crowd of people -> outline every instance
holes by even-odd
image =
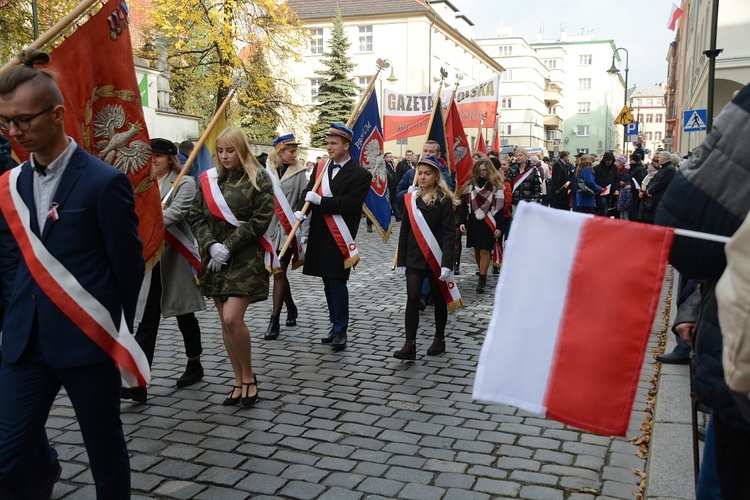
[[[349,156],[353,133],[346,125],[334,122],[326,132],[326,154],[313,162],[296,157],[299,144],[292,133],[275,138],[272,153],[257,158],[243,130],[229,126],[217,134],[213,167],[194,176],[179,176],[180,167],[191,153],[189,145],[152,138],[153,173],[161,194],[165,242],[159,263],[145,274],[133,189],[127,176],[86,152],[66,135],[64,100],[51,72],[34,67],[49,61],[47,54],[29,49],[20,55],[23,64],[0,75],[0,126],[31,155],[19,170],[10,161],[0,166],[9,172],[0,179],[2,218],[0,227],[3,335],[0,380],[0,497],[49,498],[62,468],[43,428],[59,388],[65,387],[80,422],[98,498],[127,498],[130,488],[129,460],[120,417],[120,398],[147,402],[145,383],[123,387],[116,362],[125,350],[139,348],[147,365],[152,364],[161,317],[175,317],[184,341],[186,367],[175,386],[186,387],[203,379],[201,329],[195,313],[206,308],[205,297],[215,306],[231,371],[231,384],[222,405],[250,408],[259,400],[259,381],[252,362],[252,336],[243,317],[252,303],[267,300],[273,282],[271,318],[262,338],[270,342],[280,337],[282,307],[286,310],[285,326],[295,326],[299,315],[287,274],[290,265],[322,280],[331,328],[319,340],[336,351],[346,350],[350,332],[348,278],[360,258],[356,238],[373,175]],[[749,175],[747,158],[718,139],[701,144],[699,158],[679,170],[680,156],[659,151],[646,163],[641,149],[627,156],[560,153],[553,161],[517,148],[512,156],[476,153],[468,180],[459,186],[436,141],[426,141],[420,155],[408,150],[401,160],[384,151],[393,218],[400,223],[395,269],[405,280],[404,345],[392,355],[402,361],[416,360],[420,311],[433,304],[436,324],[428,357],[445,353],[447,314],[464,304],[455,284],[463,244],[474,251],[478,294],[484,294],[489,271],[502,265],[503,242],[511,229],[514,209],[521,201],[542,203],[556,209],[731,235],[750,209],[748,187],[727,193],[721,190],[732,182],[725,172],[703,173],[715,157],[729,158],[738,177]],[[721,247],[676,239],[672,263],[690,280],[675,331],[687,347],[696,349],[697,396],[712,410],[702,487],[728,498],[750,498],[750,484],[744,473],[750,460],[750,427],[747,394],[732,393],[720,376],[722,343],[714,287],[726,264]],[[737,138],[746,131],[750,109],[750,86],[716,120],[717,133]],[[117,346],[96,341],[102,334],[80,315],[96,317],[107,335],[135,331],[133,343]],[[59,287],[86,307],[49,299]],[[0,153],[9,147],[0,135]],[[693,210],[697,204],[711,212]]]

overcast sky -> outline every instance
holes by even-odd
[[[525,37],[530,42],[536,40],[537,34],[543,31],[546,38],[558,39],[561,29],[569,34],[591,33],[598,40],[613,39],[617,47],[624,47],[629,53],[629,84],[649,85],[667,81],[667,65],[666,58],[669,46],[674,39],[675,33],[666,27],[674,0],[573,0],[569,1],[551,0],[450,0],[453,5],[474,23],[477,38],[488,38],[496,36],[498,26],[512,26],[513,34]],[[619,51],[624,61],[624,51]]]

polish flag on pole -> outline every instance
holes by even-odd
[[[552,209],[537,204],[521,202],[514,216],[513,229],[507,243],[492,316],[479,360],[473,392],[474,399],[512,405],[582,429],[606,435],[626,435],[647,344],[658,305],[667,261],[674,232],[669,228]],[[626,259],[611,259],[611,251],[624,241],[638,241],[637,249]],[[545,293],[544,309],[538,309],[539,290]],[[619,277],[617,293],[612,288],[612,275]]]
[[[481,127],[478,131],[478,136],[476,140],[476,143],[475,152],[479,152],[483,153],[487,156],[487,149],[485,141],[482,132]]]
[[[678,20],[683,13],[683,12],[677,5],[673,4],[671,10],[668,22],[668,29],[673,31],[676,29],[676,25]]]

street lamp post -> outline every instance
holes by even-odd
[[[612,64],[611,68],[607,70],[607,73],[613,76],[619,75],[620,71],[615,64],[615,58],[617,54],[620,50],[624,51],[626,55],[625,68],[625,81],[624,102],[624,106],[627,107],[628,76],[629,68],[629,55],[628,51],[624,48],[616,48],[613,54],[612,59]],[[623,124],[623,154],[627,154],[627,146],[626,148],[627,140],[627,126]]]
[[[395,83],[399,80],[395,75],[392,63],[389,59],[382,59],[378,58],[376,62],[377,67],[381,69],[385,69],[390,68],[391,72],[390,76],[386,80],[391,84]],[[382,115],[385,108],[384,97],[384,92],[382,78],[379,74],[378,78],[380,87],[380,102],[381,122],[382,124]]]

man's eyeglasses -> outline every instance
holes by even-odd
[[[48,112],[56,106],[52,105],[47,108],[33,115],[11,118],[0,116],[0,129],[8,131],[11,124],[14,124],[16,128],[22,131],[28,131],[31,125],[32,120]]]

